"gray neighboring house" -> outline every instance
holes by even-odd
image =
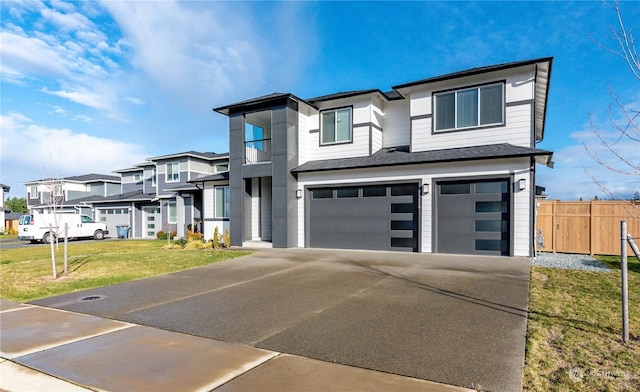
[[[0,200],[1,204],[0,209],[0,221],[3,225],[3,230],[6,225],[5,220],[5,193],[9,193],[10,191],[10,186],[6,185],[0,183]]]
[[[27,203],[29,210],[33,213],[47,213],[52,211],[55,203],[55,209],[59,211],[69,211],[92,215],[90,206],[85,205],[82,201],[88,197],[107,197],[119,193],[121,188],[119,176],[99,174],[92,173],[78,176],[73,176],[57,179],[42,179],[30,181],[24,183],[27,189]]]
[[[229,223],[232,245],[262,244],[280,248],[301,247],[360,249],[490,255],[530,256],[534,254],[535,178],[536,163],[551,166],[552,152],[536,148],[544,135],[552,57],[475,68],[398,85],[386,92],[376,89],[342,92],[303,100],[290,93],[274,93],[213,109],[229,118],[229,170],[230,206]]]
[[[175,232],[178,237],[184,237],[189,229],[202,232],[206,239],[212,239],[214,227],[217,223],[222,228],[223,217],[207,216],[203,213],[205,206],[213,213],[215,203],[213,199],[215,190],[220,187],[226,187],[228,192],[228,153],[219,154],[206,152],[189,151],[180,153],[159,156],[148,158],[146,162],[124,169],[113,171],[121,176],[121,189],[119,193],[106,197],[88,197],[81,201],[93,208],[96,220],[107,223],[110,233],[117,233],[116,225],[129,225],[129,237],[142,238],[155,238],[158,231]]]

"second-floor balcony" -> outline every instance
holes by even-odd
[[[245,164],[251,164],[271,161],[271,139],[258,139],[260,140],[245,141]]]

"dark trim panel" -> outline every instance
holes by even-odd
[[[511,102],[507,102],[505,105],[507,107],[517,106],[521,105],[530,104],[534,104],[536,100],[530,99],[527,100],[515,101]]]

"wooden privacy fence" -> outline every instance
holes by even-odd
[[[569,201],[545,200],[537,202],[536,237],[538,237],[541,229],[544,247],[535,246],[537,250],[548,252],[610,255],[620,255],[620,220],[626,220],[629,234],[634,238],[640,238],[640,201],[631,202],[619,201]]]

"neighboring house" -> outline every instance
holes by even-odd
[[[50,212],[54,209],[58,211],[77,211],[90,215],[90,208],[78,201],[91,196],[107,197],[119,193],[121,188],[120,181],[120,177],[111,175],[95,174],[88,174],[86,175],[74,176],[57,179],[43,179],[25,182],[24,184],[27,189],[27,203],[29,210],[33,213],[46,213]]]
[[[10,191],[10,186],[6,185],[0,183],[0,198],[1,202],[0,211],[0,220],[3,224],[2,230],[6,227],[7,227],[5,221],[5,193],[9,193]]]
[[[311,99],[301,99],[290,93],[276,93],[213,109],[229,118],[229,140],[230,232],[232,245],[240,246],[250,241],[263,241],[280,248],[293,247],[339,248],[492,255],[530,256],[534,254],[535,163],[551,165],[552,152],[536,148],[536,144],[543,139],[552,57],[476,68],[399,85],[387,93],[376,89],[332,94]]]
[[[110,233],[117,233],[116,225],[129,225],[129,237],[146,238],[155,238],[158,231],[175,232],[180,237],[185,236],[189,229],[202,232],[207,240],[213,237],[214,223],[218,221],[221,230],[224,219],[212,217],[203,216],[203,204],[210,205],[210,211],[214,212],[213,187],[228,186],[228,154],[204,153],[189,151],[181,153],[152,157],[146,162],[133,167],[114,171],[120,175],[121,183],[120,193],[106,197],[86,197],[81,201],[93,207],[96,220],[106,222]],[[211,200],[204,199],[211,196]]]

